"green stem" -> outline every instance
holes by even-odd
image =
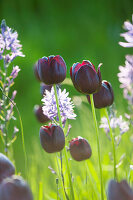
[[[114,137],[111,126],[110,127],[110,122],[107,110],[105,107],[104,112],[105,110],[105,115],[107,119],[110,131],[110,134],[112,142],[113,151],[114,165],[114,179],[117,180],[117,176],[116,167],[116,155],[115,146]]]
[[[60,111],[59,106],[59,102],[57,92],[56,85],[54,85],[54,89],[56,101],[57,109],[59,121],[60,126],[63,130],[63,125],[62,124]]]
[[[7,125],[7,121],[6,116],[7,118],[6,114],[7,116],[6,107],[6,101],[7,97],[4,95],[3,94],[2,100],[3,98],[3,104],[4,118],[5,118],[4,123],[4,127],[5,139],[4,138],[5,143],[4,141],[5,149],[6,156],[8,156],[8,144],[7,146],[8,142]],[[3,88],[3,92],[5,95],[6,91],[6,82],[7,72],[7,68],[5,58],[4,60],[4,70],[5,68],[4,77]],[[8,97],[8,94],[7,95]]]
[[[103,183],[102,168],[101,163],[100,148],[99,133],[98,128],[96,116],[95,111],[93,98],[93,94],[90,94],[91,105],[92,109],[93,118],[96,131],[97,146],[98,155],[99,165],[100,173],[101,187],[101,199],[103,200],[104,199],[103,188]]]
[[[59,160],[58,156],[59,157],[57,153],[56,157],[58,170],[58,177],[56,180],[56,184],[58,182],[59,185],[60,182],[58,181],[57,180],[57,179],[62,181],[61,182],[61,184],[60,184],[58,189],[61,188],[63,188],[63,193],[64,191],[63,196],[62,198],[65,198],[66,197],[67,199],[66,192],[64,184],[64,180],[63,182],[64,179],[62,170],[60,170]],[[61,192],[62,191],[58,192],[58,197],[60,193],[61,196]],[[63,176],[63,180],[62,178]]]
[[[28,174],[27,171],[28,173],[27,169],[28,171],[27,162],[27,156],[25,147],[24,134],[23,129],[23,125],[20,113],[18,108],[16,104],[7,96],[6,97],[6,93],[5,95],[4,93],[1,87],[0,86],[0,90],[2,91],[3,96],[4,96],[9,99],[9,100],[15,107],[17,111],[19,118],[21,130],[22,142],[23,149],[25,161],[25,166],[26,174]]]
[[[43,185],[41,181],[39,184],[39,200],[43,200]]]
[[[74,200],[74,194],[72,182],[71,177],[69,166],[68,161],[67,155],[66,148],[64,148],[64,152],[65,158],[67,169],[69,181],[71,190],[71,199]],[[63,129],[63,125],[62,124],[60,111],[59,106],[59,102],[57,92],[56,86],[54,83],[54,89],[56,101],[58,115],[60,127]],[[60,152],[61,166],[61,171],[63,177],[62,166],[62,155],[61,154],[63,153]],[[64,178],[61,180],[64,181]],[[65,197],[68,199],[68,196]]]
[[[57,191],[57,200],[58,200],[59,193],[58,188],[58,178],[56,178]]]

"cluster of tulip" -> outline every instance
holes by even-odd
[[[88,100],[90,103],[90,98],[89,94],[93,94],[95,108],[103,108],[112,105],[114,98],[112,87],[110,83],[104,80],[102,81],[101,75],[100,68],[102,64],[99,64],[98,69],[98,71],[97,72],[93,64],[89,61],[84,60],[81,64],[79,63],[74,64],[71,68],[70,70],[70,74],[73,84],[78,91],[82,93],[87,95]]]
[[[94,66],[90,61],[85,60],[81,63],[76,63],[71,67],[70,72],[70,76],[74,86],[78,92],[86,95],[89,103],[92,104],[91,94],[93,95],[94,107],[100,109],[112,105],[114,98],[113,90],[111,85],[108,81],[102,80],[100,70],[101,64],[99,64],[97,72]],[[38,62],[35,66],[34,71],[36,76],[38,80],[42,82],[41,85],[41,94],[46,95],[46,90],[50,91],[53,85],[59,84],[65,80],[66,74],[66,64],[61,56],[57,55],[58,56],[54,56],[44,57],[38,60]],[[41,126],[40,131],[40,141],[43,148],[47,153],[61,152],[65,145],[65,138],[63,128],[58,124],[51,123],[50,125]],[[90,158],[92,153],[90,145],[87,140],[79,136],[73,139],[69,143],[69,147],[70,153],[73,159],[77,161],[81,161]],[[132,191],[126,181],[118,182],[114,180],[110,180],[108,187],[108,200],[120,199],[125,194],[124,200],[128,195],[130,197],[127,199],[132,199]],[[41,123],[47,122],[49,119],[42,110],[42,107],[38,107],[38,109],[35,109],[35,113],[38,119]],[[118,187],[114,190],[115,185]],[[59,109],[61,109],[60,104],[59,105]],[[101,183],[102,185],[102,178]],[[102,187],[101,190],[102,193]],[[102,198],[103,200],[103,195]]]
[[[94,104],[96,108],[100,108],[108,106],[112,104],[114,99],[113,91],[110,83],[106,81],[102,81],[101,76],[100,69],[101,63],[98,68],[98,72],[96,72],[94,65],[89,61],[83,61],[82,64],[77,63],[72,66],[70,70],[70,74],[73,84],[78,91],[86,95],[90,103],[90,98],[89,94],[94,93],[93,98],[94,96]],[[65,80],[66,76],[66,64],[61,56],[57,55],[58,56],[54,56],[44,57],[39,59],[34,68],[35,75],[38,80],[42,82],[41,85],[41,94],[45,95],[45,90],[51,90],[52,85],[59,84]],[[42,126],[40,129],[40,138],[41,144],[45,151],[49,153],[57,152],[61,151],[64,147],[65,143],[65,139],[64,134],[62,128],[54,124],[49,125],[51,126]],[[73,158],[78,161],[86,159],[91,156],[91,148],[89,144],[85,138],[78,137],[69,142],[69,146],[70,152]],[[41,123],[45,123],[49,120],[47,116],[43,112],[41,106],[35,106],[35,112],[36,116]]]
[[[15,168],[11,161],[4,155],[1,152],[0,155],[0,200],[33,200],[32,192],[31,191],[28,185],[23,179],[21,176],[15,175]]]

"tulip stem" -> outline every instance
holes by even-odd
[[[71,197],[70,199],[74,200],[74,194],[72,182],[71,177],[69,166],[68,161],[67,155],[66,148],[64,148],[64,152],[65,158],[67,169],[69,181],[71,190]],[[54,83],[54,89],[56,101],[58,115],[60,127],[63,129],[63,127],[61,117],[59,106],[59,102],[57,92],[56,86]],[[65,188],[64,179],[62,167],[63,166],[62,159],[62,152],[60,152],[61,169],[62,183],[63,183],[64,191],[65,195],[67,200],[69,200],[69,198],[66,192]]]
[[[113,151],[114,165],[114,179],[117,180],[117,176],[116,165],[116,155],[115,146],[114,137],[110,123],[109,117],[108,114],[106,107],[104,110],[105,111],[105,115],[107,119],[110,131],[110,134],[112,142]]]
[[[101,199],[104,200],[103,187],[103,181],[102,168],[101,163],[100,148],[99,133],[98,128],[96,116],[94,105],[93,96],[93,94],[90,94],[91,105],[93,117],[95,127],[96,131],[97,146],[98,154],[99,165],[100,173],[101,187]]]
[[[56,85],[54,83],[54,90],[56,101],[56,103],[58,115],[60,127],[63,129],[63,125],[62,124],[60,112],[59,105],[59,101],[57,93]]]

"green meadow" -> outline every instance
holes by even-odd
[[[61,55],[65,60],[67,67],[67,77],[62,84],[62,89],[66,88],[75,105],[74,111],[77,116],[75,120],[68,120],[68,124],[72,125],[69,135],[67,139],[68,141],[77,136],[81,136],[87,139],[92,149],[92,157],[86,161],[78,162],[72,159],[68,150],[69,165],[73,182],[75,200],[100,199],[100,178],[98,162],[96,135],[92,114],[91,107],[87,100],[86,96],[78,92],[74,87],[70,78],[69,72],[73,63],[80,62],[84,60],[90,60],[97,69],[98,63],[103,63],[101,69],[102,79],[110,82],[113,88],[115,100],[115,105],[118,115],[124,116],[125,113],[129,113],[127,101],[123,97],[123,91],[120,87],[117,75],[120,65],[124,66],[125,60],[125,55],[129,54],[133,54],[132,48],[123,48],[117,43],[124,40],[120,37],[120,33],[124,32],[123,24],[127,19],[131,21],[133,2],[132,0],[112,0],[108,1],[104,0],[82,0],[66,0],[26,0],[0,0],[0,20],[5,19],[8,26],[18,31],[20,41],[23,47],[24,58],[18,57],[12,64],[17,65],[22,69],[15,81],[13,89],[17,89],[17,95],[15,100],[20,112],[23,124],[25,145],[29,169],[25,170],[25,160],[22,141],[20,123],[18,113],[14,110],[17,120],[11,122],[11,129],[15,124],[19,129],[17,135],[17,139],[10,148],[10,152],[9,156],[15,164],[17,173],[22,175],[28,182],[32,190],[35,200],[49,200],[60,199],[65,199],[60,179],[58,185],[56,180],[57,176],[48,168],[49,166],[58,173],[58,167],[57,160],[58,154],[49,154],[44,151],[40,145],[39,132],[41,124],[36,119],[33,111],[34,105],[41,104],[40,83],[34,76],[33,66],[38,59],[44,56],[55,55]],[[125,179],[129,180],[129,167],[133,162],[133,140],[131,140],[133,127],[131,125],[129,131],[123,135],[120,144],[116,150],[116,158],[118,166],[117,170],[118,180]],[[110,158],[110,152],[112,152],[112,146],[103,129],[99,129],[102,168],[103,172],[104,195],[106,200],[107,185],[109,180],[113,178],[113,163]],[[69,192],[69,181],[67,176],[66,163],[63,156],[63,168],[66,186],[66,190]],[[98,126],[100,125],[101,111],[96,108],[96,113],[98,121]],[[4,154],[4,148],[0,139],[0,151]],[[130,184],[133,185],[133,175],[131,171],[130,180]],[[122,163],[120,159],[122,155],[124,157]],[[9,128],[9,135],[11,134]]]

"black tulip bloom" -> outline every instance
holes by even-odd
[[[40,129],[40,141],[43,148],[47,153],[50,153],[59,152],[64,148],[65,144],[65,138],[64,133],[61,127],[56,125],[52,125],[52,124],[49,126],[42,126]]]
[[[11,161],[4,155],[1,153],[0,154],[0,184],[6,177],[13,176],[11,175],[15,174],[15,168]]]
[[[47,116],[43,114],[42,106],[36,105],[34,107],[34,112],[37,119],[40,123],[45,123],[51,120],[47,117]]]
[[[119,183],[114,180],[110,180],[109,184],[108,185],[108,200],[133,200],[133,191],[128,184],[126,180],[123,180]]]
[[[22,178],[23,177],[13,175],[13,176],[10,177],[3,180],[3,181],[0,185],[0,200],[33,200],[32,192],[31,191],[28,185]]]
[[[85,160],[91,157],[92,151],[90,145],[87,140],[79,136],[79,137],[73,139],[69,142],[69,146],[70,152],[71,155],[74,160],[79,161]]]
[[[102,83],[101,87],[97,93],[93,94],[94,104],[95,108],[102,108],[112,105],[114,100],[114,95],[112,87],[110,83],[106,81],[102,81]],[[87,97],[90,104],[90,97],[88,94]]]
[[[34,66],[34,74],[35,76],[38,81],[41,81],[38,73],[38,62],[36,62]]]
[[[52,86],[53,85],[47,85],[43,83],[41,83],[40,86],[40,92],[42,96],[47,94],[46,93],[45,91],[48,90],[50,93]]]
[[[65,62],[61,56],[57,55],[58,56],[54,56],[44,57],[38,60],[38,73],[41,80],[43,82],[48,85],[57,84],[63,82],[66,77],[66,66]]]
[[[84,94],[90,94],[94,93],[99,90],[99,89],[101,85],[101,76],[100,69],[101,63],[98,68],[98,73],[96,70],[94,66],[90,61],[85,60],[81,63],[77,63],[73,64],[73,65],[70,70],[70,75],[73,83],[76,89],[80,92]]]

